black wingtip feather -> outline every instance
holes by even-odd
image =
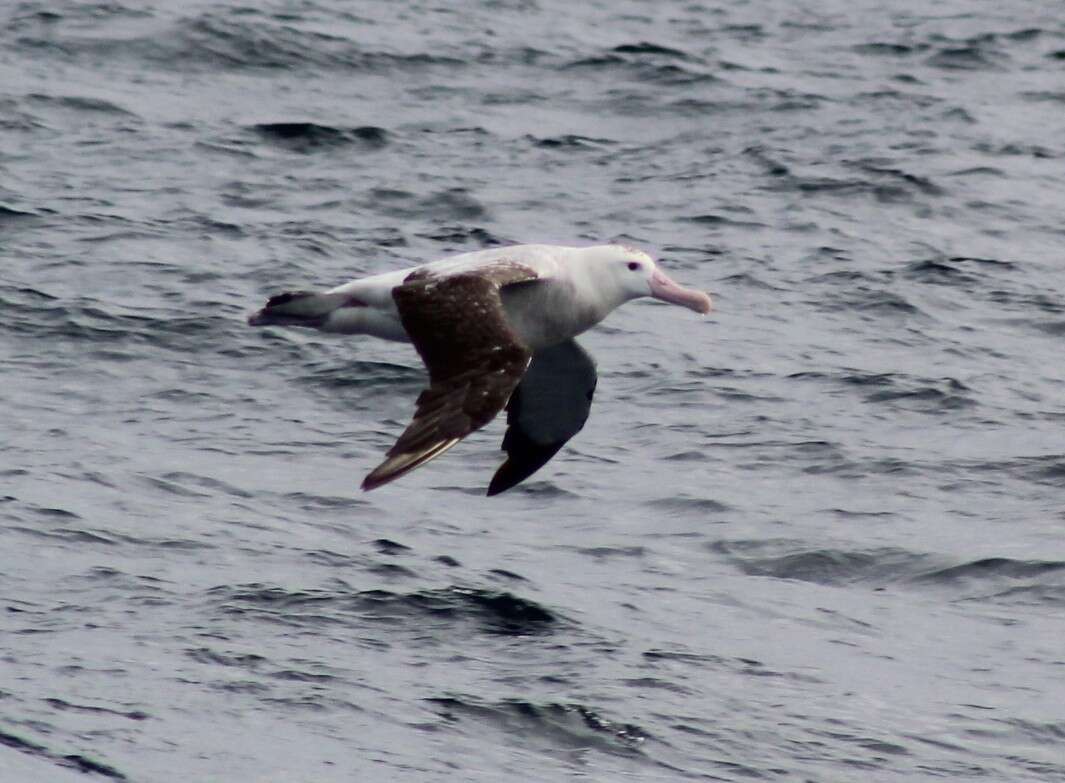
[[[493,496],[512,488],[529,477],[545,465],[561,448],[565,442],[556,443],[547,445],[535,444],[527,438],[520,436],[515,429],[510,429],[503,444],[508,451],[508,459],[501,465],[490,482],[486,495]]]

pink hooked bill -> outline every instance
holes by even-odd
[[[704,292],[683,287],[674,281],[667,275],[659,269],[655,269],[649,282],[651,294],[654,297],[664,301],[683,306],[703,314],[710,312],[712,305],[710,297]]]

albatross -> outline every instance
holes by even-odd
[[[383,459],[364,479],[362,489],[373,490],[433,460],[506,409],[508,426],[501,446],[507,457],[490,482],[486,494],[495,495],[515,486],[541,468],[585,425],[597,381],[595,363],[574,339],[628,300],[648,296],[704,314],[711,310],[711,298],[704,292],[683,287],[666,275],[646,252],[619,244],[575,247],[530,244],[508,246],[461,254],[415,267],[365,277],[322,292],[295,291],[278,294],[247,319],[252,326],[302,326],[329,333],[362,334],[413,344],[427,368],[430,382],[417,398],[414,418]]]

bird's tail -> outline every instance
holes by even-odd
[[[277,325],[300,326],[322,329],[333,312],[347,303],[348,297],[342,294],[301,291],[293,291],[284,293],[271,297],[262,309],[249,316],[248,323],[253,326]]]

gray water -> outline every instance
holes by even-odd
[[[1065,10],[1048,2],[598,2],[48,2],[7,0],[0,7],[0,543],[0,781],[263,781],[784,781],[1065,780],[1065,222]],[[366,495],[356,487],[404,426],[425,376],[409,346],[246,325],[245,314],[286,288],[330,285],[458,252],[516,241],[588,243],[621,240],[653,252],[677,280],[713,291],[717,308],[709,318],[646,300],[627,305],[582,341],[599,362],[600,384],[588,427],[534,479],[497,499],[481,495],[499,459],[500,422],[398,483]]]

